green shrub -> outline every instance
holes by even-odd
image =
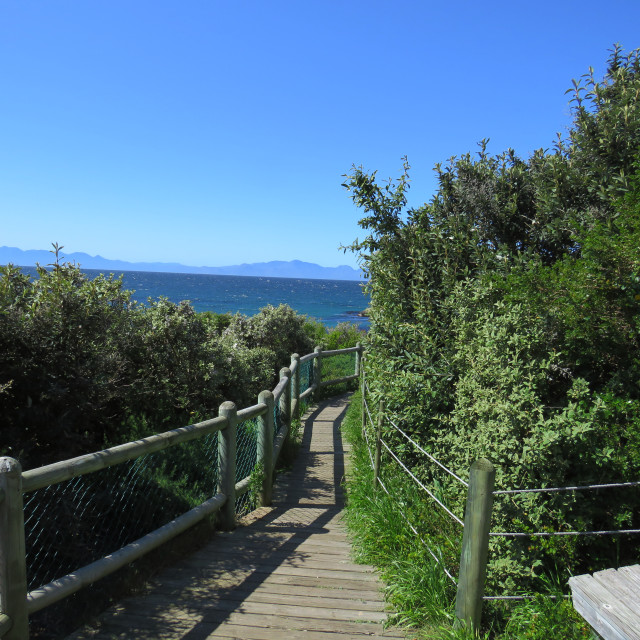
[[[39,277],[33,280],[13,266],[0,267],[0,384],[5,390],[0,396],[0,408],[4,421],[0,437],[0,448],[6,454],[18,457],[28,467],[59,456],[70,457],[88,449],[98,448],[108,430],[125,418],[121,403],[125,396],[132,369],[126,354],[131,345],[137,322],[135,307],[117,279],[100,277],[90,281],[75,266],[55,264],[52,270],[38,269]]]
[[[259,392],[274,386],[280,368],[289,365],[291,353],[305,354],[313,350],[313,344],[305,330],[306,319],[285,306],[265,308],[253,318],[196,313],[188,303],[173,304],[163,297],[142,306],[131,301],[131,293],[122,289],[122,279],[100,276],[91,280],[75,265],[58,263],[57,259],[50,269],[38,268],[38,277],[32,279],[13,266],[0,267],[0,408],[5,420],[0,435],[0,453],[17,457],[26,469],[100,449],[104,446],[180,426],[197,419],[216,415],[221,402],[232,399],[239,408],[256,403]],[[131,433],[132,425],[144,425],[147,433]]]
[[[250,318],[237,313],[223,333],[223,339],[226,344],[236,348],[244,347],[250,349],[260,348],[270,350],[274,356],[274,361],[281,366],[289,366],[291,354],[296,353],[303,355],[312,351],[314,347],[313,343],[305,330],[305,317],[299,315],[287,305],[280,305],[276,307],[269,305]]]
[[[435,197],[420,208],[404,211],[409,183],[407,161],[398,182],[381,186],[361,168],[355,168],[344,184],[364,213],[360,224],[369,234],[352,245],[368,273],[371,309],[366,370],[374,407],[379,398],[409,434],[463,477],[474,460],[485,455],[496,464],[498,488],[513,489],[624,481],[638,478],[640,407],[640,179],[638,162],[640,145],[640,50],[625,56],[618,47],[612,52],[606,77],[599,83],[590,75],[574,85],[574,122],[567,139],[560,139],[552,152],[540,150],[524,161],[511,150],[491,157],[483,140],[477,159],[468,154],[436,167],[439,182]],[[491,589],[508,592],[539,587],[542,576],[560,564],[566,572],[614,566],[637,555],[636,538],[564,537],[548,539],[492,539]],[[637,492],[618,489],[605,492],[534,494],[496,500],[493,529],[506,531],[640,528]],[[464,496],[458,487],[427,466],[421,457],[389,429],[385,435],[417,475],[441,488],[461,516]]]

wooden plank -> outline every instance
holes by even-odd
[[[247,613],[240,623],[238,615],[219,622],[188,620],[168,620],[164,618],[157,618],[152,620],[131,614],[122,614],[104,623],[99,629],[77,631],[67,640],[132,640],[170,640],[187,637],[191,640],[202,640],[206,638],[231,638],[249,640],[380,640],[387,638],[404,638],[403,634],[394,629],[382,630],[380,626],[363,623],[337,629],[325,624],[323,629],[316,629],[317,622],[304,619],[282,619],[275,616],[255,616]]]
[[[234,581],[238,583],[245,581],[255,580],[265,584],[276,584],[305,587],[315,587],[345,591],[364,591],[380,593],[379,585],[374,582],[363,583],[359,578],[354,580],[342,578],[334,580],[312,576],[260,573],[239,570],[235,572],[224,572],[216,574],[201,575],[194,575],[191,571],[187,577],[184,573],[176,574],[185,584],[196,579],[209,582],[207,588],[212,589],[226,581]],[[158,583],[154,582],[157,588]]]
[[[198,587],[185,589],[183,582],[171,583],[164,581],[159,589],[154,590],[155,594],[160,594],[164,597],[170,595],[175,602],[188,600],[206,595],[213,604],[220,596],[231,601],[243,601],[249,598],[257,602],[281,604],[303,605],[308,604],[315,607],[326,607],[356,610],[360,609],[374,611],[383,611],[378,592],[372,592],[335,590],[306,587],[306,588],[283,585],[261,585],[255,586],[243,584],[239,585],[232,584],[216,583],[216,594],[212,595],[211,588]]]
[[[338,427],[342,406],[330,401],[313,422],[305,425],[304,441],[308,448],[302,451],[291,473],[283,474],[273,492],[276,507],[261,507],[242,521],[240,527],[233,532],[216,535],[209,544],[153,580],[143,594],[127,599],[102,616],[93,629],[82,630],[71,636],[75,640],[117,638],[155,639],[242,638],[246,640],[272,640],[284,638],[298,640],[372,639],[403,636],[399,631],[382,627],[387,615],[379,583],[371,567],[353,562],[341,512],[345,492],[335,484],[342,480],[343,456],[331,454],[335,443],[341,443]]]
[[[620,572],[635,586],[637,593],[640,593],[640,565],[636,564],[631,566],[621,567],[618,571]]]
[[[615,599],[623,604],[633,611],[640,605],[640,593],[631,582],[626,579],[623,573],[620,573],[613,568],[593,573],[594,579],[610,592]],[[637,623],[640,627],[640,616]]]
[[[102,630],[112,627],[121,627],[135,631],[127,638],[155,638],[155,635],[144,635],[144,630],[149,629],[154,633],[158,633],[160,629],[170,630],[174,633],[158,637],[178,639],[186,637],[185,631],[189,632],[189,639],[198,635],[191,636],[192,630],[209,623],[209,629],[215,629],[218,625],[225,623],[267,628],[278,629],[281,633],[292,630],[303,631],[322,631],[337,634],[336,639],[342,637],[342,633],[353,634],[369,637],[376,634],[381,634],[383,630],[381,624],[362,621],[351,622],[326,618],[311,618],[303,616],[284,616],[274,613],[262,614],[244,611],[230,611],[216,610],[212,608],[205,618],[184,610],[172,609],[163,613],[151,615],[145,612],[141,614],[133,611],[119,611],[107,621],[101,623]],[[67,639],[77,640],[77,636],[73,635]],[[404,637],[400,635],[389,635],[389,637]],[[288,637],[284,633],[281,638]],[[203,637],[216,637],[214,635]]]
[[[317,552],[312,554],[301,552],[297,549],[292,551],[276,549],[267,556],[260,557],[248,550],[238,550],[233,555],[233,559],[242,563],[249,567],[258,565],[269,567],[292,567],[327,570],[332,571],[348,571],[362,573],[373,573],[370,566],[354,564],[349,558],[340,555]],[[229,557],[225,550],[212,549],[209,556],[213,559],[219,558],[221,562]]]
[[[154,592],[125,604],[125,611],[138,611],[143,606],[145,611],[153,610],[165,612],[167,615],[190,618],[194,616],[202,620],[218,620],[221,612],[230,612],[249,613],[259,615],[275,615],[283,617],[291,617],[350,622],[348,621],[383,622],[387,619],[384,611],[359,608],[338,608],[331,606],[323,606],[321,601],[311,605],[256,601],[250,597],[243,600],[232,600],[225,597],[221,599],[210,598],[208,594],[201,593],[199,598],[194,595],[171,599],[171,603],[168,607],[169,600],[163,594]]]
[[[574,606],[580,615],[606,640],[640,640],[640,620],[636,613],[623,604],[617,601],[614,595],[590,574],[569,578]]]
[[[240,625],[224,622],[216,626],[214,634],[209,636],[221,639],[266,640],[302,640],[338,640],[335,632],[286,629]],[[393,637],[404,637],[390,632],[386,633],[383,630],[382,635],[378,634],[373,635],[369,633],[349,634],[340,633],[339,640],[380,640]]]

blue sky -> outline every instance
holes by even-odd
[[[363,234],[357,225],[360,215],[340,184],[353,164],[377,171],[381,179],[399,175],[404,154],[412,165],[410,203],[414,207],[430,199],[434,191],[433,164],[475,149],[478,141],[488,137],[493,154],[510,147],[526,158],[535,148],[552,146],[556,131],[565,131],[570,123],[567,88],[592,65],[600,77],[614,41],[628,50],[640,47],[640,2],[634,0],[591,1],[483,2],[284,0],[173,0],[0,0],[0,245],[44,250],[57,241],[69,251],[133,261],[161,261],[214,266],[294,258],[327,266],[356,265],[356,257],[338,249]]]

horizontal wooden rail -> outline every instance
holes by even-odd
[[[237,412],[238,422],[241,422],[259,417],[263,415],[267,409],[266,404],[262,403],[257,404],[252,406],[244,409],[242,409]]]
[[[277,462],[279,456],[284,443],[289,433],[289,427],[285,423],[278,432],[273,447],[273,455],[274,467],[276,466]]]
[[[245,494],[249,490],[250,486],[251,477],[250,475],[235,483],[235,494],[236,498],[237,498]]]
[[[4,635],[10,630],[12,626],[12,622],[10,617],[4,614],[0,614],[0,638]]]
[[[323,352],[318,346],[315,352],[304,356],[292,355],[291,365],[280,370],[280,380],[273,391],[262,391],[255,405],[238,410],[232,402],[221,404],[219,415],[215,418],[59,462],[20,473],[20,463],[10,458],[1,458],[10,464],[0,475],[4,483],[0,489],[0,505],[13,505],[9,518],[11,525],[5,525],[4,529],[18,532],[13,538],[0,539],[0,605],[11,603],[0,614],[0,637],[22,640],[28,639],[27,616],[57,602],[151,551],[205,518],[219,511],[219,526],[234,528],[236,498],[245,494],[252,488],[253,469],[247,477],[236,482],[236,424],[258,418],[258,463],[263,470],[260,497],[262,504],[269,504],[271,499],[271,476],[289,435],[292,419],[299,417],[299,403],[320,388],[358,378],[362,348],[358,347]],[[218,488],[215,496],[150,533],[104,557],[27,593],[26,576],[11,585],[4,585],[2,575],[11,567],[25,568],[24,533],[22,502],[22,494],[28,493],[206,436],[221,431],[218,441]],[[335,380],[321,381],[321,362],[324,357],[356,352],[356,374]],[[315,382],[300,394],[300,363],[314,361]],[[275,406],[279,407],[280,429],[273,435]],[[5,485],[10,487],[10,499],[6,498]],[[17,600],[6,596],[15,593],[19,596]],[[11,479],[11,469],[15,478]]]
[[[348,348],[332,350],[323,350],[320,356],[322,358],[358,352],[362,350],[360,346],[355,346],[357,347],[352,347]]]
[[[226,500],[225,495],[218,494],[212,498],[161,527],[105,557],[45,585],[27,594],[27,605],[28,613],[32,614],[68,596],[111,573],[151,551],[197,523],[207,516],[212,514],[223,506]]]
[[[110,467],[147,454],[159,451],[174,445],[196,439],[213,432],[222,430],[226,425],[225,418],[217,417],[210,420],[150,436],[137,441],[115,446],[111,448],[23,472],[22,477],[22,485],[23,493],[31,492],[44,487],[53,485],[75,477]]]
[[[321,381],[320,388],[322,388],[333,385],[343,383],[359,379],[359,375],[349,375],[351,376],[346,376],[338,379],[334,379],[325,381]]]
[[[313,393],[316,389],[316,385],[312,385],[302,393],[300,394],[299,399],[302,400],[313,394]]]
[[[283,377],[273,391],[274,401],[277,403],[280,397],[288,387],[290,379],[289,377]]]

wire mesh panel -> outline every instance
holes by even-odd
[[[314,379],[313,359],[305,362],[300,364],[300,384],[299,393],[301,394],[313,385]]]
[[[237,453],[236,470],[236,482],[240,481],[251,474],[255,467],[257,458],[257,449],[258,431],[259,427],[257,419],[251,419],[239,423],[237,427],[236,442]]]
[[[250,419],[242,422],[237,425],[236,439],[236,449],[237,453],[236,468],[236,482],[237,482],[251,475],[256,467],[257,459],[257,448],[259,424],[257,419]],[[254,506],[255,497],[250,491],[236,499],[236,513],[243,514],[251,510]]]
[[[115,551],[163,525],[215,495],[218,478],[218,432],[194,441],[188,442],[111,467],[26,494],[24,504],[27,572],[28,588],[32,590]]]
[[[284,424],[282,412],[280,408],[279,403],[276,402],[274,405],[274,425],[273,436],[274,444],[277,437],[278,433]]]

